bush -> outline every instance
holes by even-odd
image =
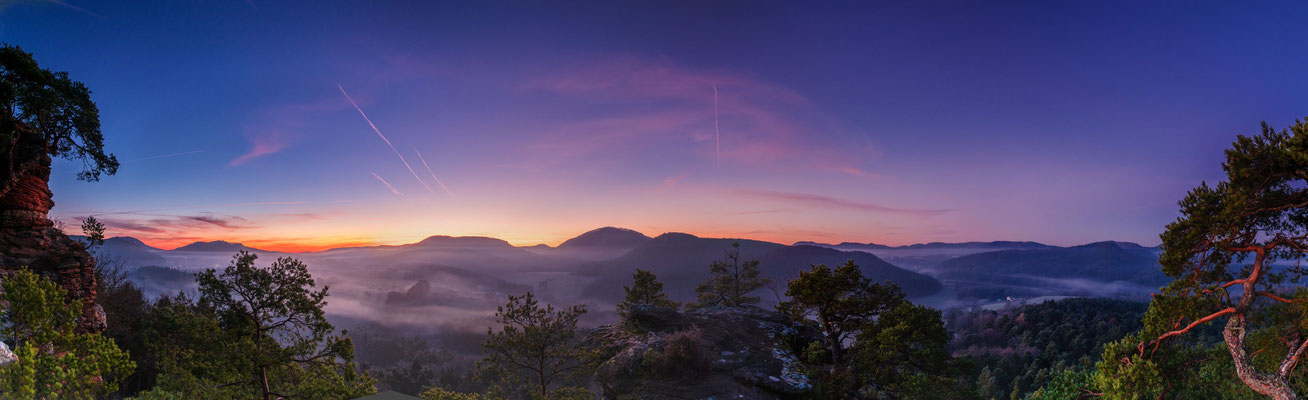
[[[485,400],[488,398],[476,393],[464,393],[447,390],[439,387],[434,387],[422,393],[419,397],[425,400]]]
[[[664,339],[667,343],[662,352],[651,363],[648,357],[652,354],[647,354],[642,363],[650,363],[657,374],[670,378],[691,379],[701,376],[710,369],[713,357],[711,346],[704,340],[701,329],[697,328],[675,332]]]

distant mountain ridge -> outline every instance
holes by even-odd
[[[969,254],[945,261],[936,268],[937,276],[946,280],[965,281],[977,289],[977,296],[998,296],[998,289],[1005,287],[1051,288],[1061,286],[1079,286],[1085,294],[1102,294],[1111,291],[1151,291],[1169,281],[1158,262],[1158,248],[1141,246],[1136,243],[1105,241],[1070,247],[1052,247],[1043,249],[1007,250]],[[1119,284],[1128,284],[1134,287],[1123,287]],[[1108,285],[1116,281],[1119,285]]]
[[[241,251],[260,252],[269,252],[267,251],[246,246],[241,243],[236,243],[219,240],[217,241],[202,241],[196,242],[170,250],[174,252],[229,252],[233,253]]]
[[[646,241],[621,257],[592,263],[580,273],[599,277],[584,289],[584,296],[603,300],[616,301],[622,299],[622,284],[628,282],[636,268],[647,269],[656,274],[674,298],[694,298],[694,287],[709,277],[709,265],[714,261],[723,259],[734,243],[739,243],[741,260],[758,260],[763,276],[773,279],[778,291],[784,291],[785,281],[813,264],[840,265],[852,259],[861,268],[866,276],[876,281],[892,281],[900,285],[912,297],[929,295],[939,291],[942,286],[935,278],[895,266],[870,253],[845,251],[817,246],[794,246],[746,239],[702,238],[690,234],[673,232],[663,234]],[[774,295],[766,290],[758,293],[770,301]]]
[[[561,243],[558,248],[562,249],[569,248],[587,248],[613,246],[634,247],[651,239],[651,238],[641,233],[631,229],[612,227],[604,227],[589,231]]]
[[[834,248],[865,249],[874,250],[906,250],[939,249],[980,248],[1012,249],[1016,248],[1031,249],[1057,247],[1031,241],[1001,241],[979,242],[960,242],[956,243],[942,242],[919,243],[910,245],[894,246],[871,243],[843,242],[838,244],[832,244],[808,241],[799,241],[793,245],[807,245]]]

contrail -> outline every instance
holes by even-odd
[[[431,176],[440,187],[450,195],[452,196],[452,193],[435,174],[416,147],[413,149],[420,159],[421,162],[431,175]]]
[[[395,194],[401,197],[407,197],[400,192],[394,187],[385,180],[376,174],[370,171],[373,176],[384,184]]]
[[[718,109],[718,93],[715,82],[713,85],[714,99],[714,109],[715,145],[715,150],[717,165],[720,169],[720,140]]]
[[[386,136],[385,137],[370,119],[361,109],[357,104],[348,94],[342,86],[338,84],[338,87],[342,93],[347,99],[365,119],[371,127],[379,136],[393,151],[411,173],[415,179],[419,181],[421,185],[429,191],[434,193],[433,189],[425,183],[411,167],[400,153],[392,144]]]
[[[60,0],[46,0],[47,2],[61,6],[76,11],[80,12],[102,19],[107,19],[106,17],[100,14],[91,11],[81,7],[76,6]]]
[[[156,159],[172,157],[193,154],[206,152],[206,150],[197,150],[193,151],[169,154],[154,156],[130,160],[128,162],[142,161]]]

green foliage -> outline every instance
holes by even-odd
[[[500,381],[491,395],[508,394],[502,397],[533,396],[537,398],[553,398],[575,392],[569,387],[576,379],[589,374],[594,366],[594,356],[577,344],[577,321],[586,311],[584,304],[558,309],[551,305],[541,306],[531,292],[521,296],[510,296],[506,304],[497,308],[495,319],[501,330],[488,329],[488,337],[482,346],[488,354],[482,362],[482,373],[498,377]]]
[[[77,177],[82,180],[95,181],[103,174],[115,174],[119,164],[113,154],[105,154],[97,107],[90,97],[90,91],[84,84],[71,80],[66,72],[54,72],[39,67],[32,55],[15,46],[4,44],[0,46],[0,114],[0,155],[0,161],[8,165],[0,165],[0,193],[6,192],[18,176],[33,171],[35,167],[43,165],[48,167],[52,156],[81,162],[83,167]]]
[[[493,398],[483,396],[476,393],[464,393],[447,390],[439,387],[433,387],[421,393],[419,397],[425,400],[492,400]]]
[[[322,312],[328,289],[315,290],[315,284],[303,263],[291,258],[280,258],[268,268],[254,267],[255,256],[242,251],[221,273],[210,269],[196,276],[201,297],[197,303],[183,297],[160,299],[144,326],[152,352],[158,358],[161,372],[157,391],[180,394],[190,398],[271,398],[276,397],[330,399],[350,399],[374,392],[371,378],[356,371],[353,361],[353,346],[349,339],[337,334]]]
[[[68,302],[67,292],[49,280],[27,270],[21,270],[0,282],[4,292],[0,297],[8,305],[3,312],[4,322],[3,335],[15,342],[17,361],[0,368],[0,389],[6,399],[63,398],[91,398],[116,390],[120,380],[132,372],[134,365],[127,353],[118,348],[110,339],[95,333],[78,333],[76,320],[82,313],[83,306],[79,301]]]
[[[637,269],[633,276],[633,286],[624,286],[625,296],[624,300],[616,306],[617,312],[624,321],[629,318],[631,308],[637,305],[678,308],[680,303],[670,300],[663,290],[663,283],[658,280],[656,275],[647,270]]]
[[[873,283],[862,275],[860,268],[851,260],[833,270],[825,265],[812,265],[809,271],[801,271],[798,277],[788,282],[785,294],[791,299],[781,303],[776,308],[797,320],[803,321],[814,320],[823,332],[828,354],[833,365],[842,366],[844,345],[856,330],[882,313],[889,310],[904,301],[904,296],[896,284],[890,283]]]
[[[983,399],[1007,399],[1015,392],[1020,397],[1030,394],[1053,377],[1068,369],[1089,369],[1102,353],[1105,344],[1118,340],[1140,327],[1140,319],[1146,307],[1144,303],[1125,300],[1074,298],[994,311],[990,310],[952,311],[947,314],[947,325],[955,336],[950,346],[953,353],[973,360],[981,369],[982,376],[978,377],[977,390]]]
[[[877,398],[951,399],[971,397],[971,364],[952,359],[947,350],[950,336],[943,324],[940,311],[902,301],[872,320],[866,321],[853,346],[852,363],[857,371],[867,371],[861,374],[862,391],[876,393]]]
[[[740,243],[732,243],[732,249],[727,251],[725,259],[715,261],[709,266],[712,276],[709,280],[698,285],[696,289],[697,295],[696,307],[703,307],[715,305],[728,306],[739,306],[759,303],[760,297],[747,295],[769,284],[771,280],[767,278],[760,278],[761,272],[758,267],[760,261],[756,260],[742,261],[740,255]]]
[[[96,301],[102,308],[109,323],[103,335],[112,339],[117,346],[128,352],[137,368],[121,382],[118,394],[129,396],[153,386],[158,372],[157,364],[149,351],[143,335],[144,328],[142,322],[152,312],[151,305],[146,299],[142,291],[129,281],[120,259],[103,259],[96,262]]]
[[[1308,295],[1294,287],[1306,274],[1298,265],[1308,247],[1308,177],[1308,124],[1298,121],[1287,130],[1276,131],[1264,123],[1260,135],[1238,137],[1226,154],[1226,179],[1213,186],[1201,184],[1180,201],[1181,217],[1169,224],[1162,236],[1164,251],[1159,261],[1173,281],[1156,295],[1145,318],[1138,353],[1161,347],[1162,341],[1192,332],[1194,328],[1210,322],[1225,323],[1224,339],[1231,350],[1230,358],[1243,383],[1276,398],[1295,398],[1290,379],[1298,364],[1296,355],[1308,345]],[[1251,341],[1273,346],[1259,349],[1259,356],[1248,355],[1256,348]],[[1288,268],[1273,267],[1278,260],[1296,265]]]
[[[1032,393],[1028,398],[1031,400],[1058,400],[1075,399],[1085,397],[1091,397],[1091,393],[1087,389],[1090,385],[1091,374],[1087,371],[1082,369],[1071,369],[1064,370],[1054,375],[1054,377],[1048,384]]]
[[[412,395],[416,395],[423,392],[426,388],[431,387],[436,380],[436,372],[430,368],[422,365],[416,357],[407,368],[398,368],[386,370],[378,379],[380,382],[385,384],[393,390],[398,392]]]

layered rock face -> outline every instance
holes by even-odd
[[[610,325],[597,328],[586,339],[588,345],[596,347],[606,359],[597,370],[596,379],[604,399],[781,399],[800,398],[813,389],[794,352],[797,343],[806,343],[818,339],[817,332],[794,326],[785,315],[755,307],[711,307],[684,313],[668,308],[635,306],[627,325]],[[691,334],[701,340],[708,359],[698,366],[679,358],[674,361],[682,364],[680,374],[669,374],[661,364],[668,362],[668,347]]]
[[[82,245],[54,227],[53,222],[48,219],[47,213],[54,204],[47,184],[50,171],[48,162],[19,177],[12,189],[0,196],[0,280],[25,267],[56,282],[70,293],[71,297],[82,300],[86,306],[81,324],[84,329],[96,331],[103,330],[106,323],[103,310],[96,304],[95,260]]]

